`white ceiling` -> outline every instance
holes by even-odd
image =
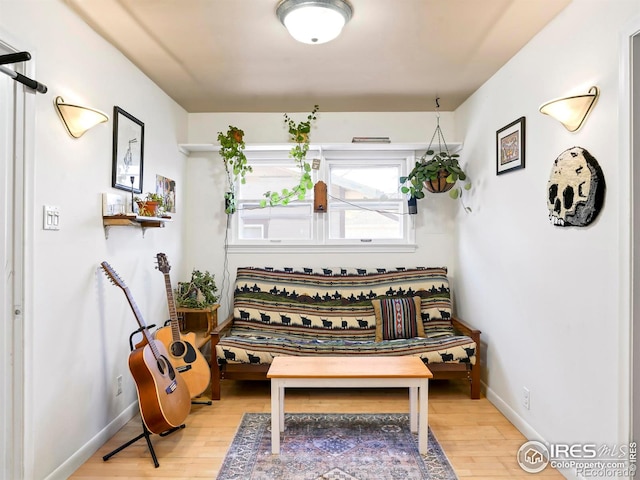
[[[322,111],[434,111],[436,96],[443,111],[452,111],[489,78],[572,0],[349,0],[355,13],[337,40],[321,45],[306,45],[293,40],[274,14],[278,0],[63,0],[90,25],[124,54],[188,112],[305,112],[318,103]]]

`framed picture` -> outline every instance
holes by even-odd
[[[497,175],[507,172],[525,167],[525,116],[520,118],[497,131],[496,139],[497,145],[496,171]]]
[[[113,143],[112,187],[136,193],[142,193],[143,177],[144,128],[144,123],[117,106],[114,106]]]
[[[176,182],[169,178],[156,174],[156,193],[162,196],[165,210],[165,212],[174,213],[176,212],[176,207],[175,203],[176,199]]]

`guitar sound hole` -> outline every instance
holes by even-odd
[[[158,370],[162,376],[163,375],[165,374],[165,368],[166,364],[164,363],[163,359],[159,359],[158,358],[157,363]]]
[[[158,369],[162,375],[168,374],[169,379],[174,380],[175,378],[175,371],[171,363],[162,355],[157,361]]]
[[[173,342],[171,346],[171,352],[174,357],[181,357],[185,354],[186,350],[186,345],[182,342]]]

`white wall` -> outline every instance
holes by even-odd
[[[110,436],[122,418],[117,419],[135,400],[135,389],[128,370],[128,334],[138,326],[122,292],[109,284],[97,266],[106,259],[127,283],[147,323],[161,323],[168,317],[163,276],[154,270],[155,253],[164,251],[175,268],[180,271],[183,253],[185,162],[176,145],[186,140],[187,114],[142,73],[57,0],[37,1],[12,0],[0,2],[0,30],[20,44],[14,46],[31,52],[36,68],[35,78],[48,86],[48,94],[35,96],[35,142],[25,193],[29,210],[27,254],[31,267],[27,274],[27,300],[25,312],[25,478],[65,477]],[[121,227],[112,229],[106,241],[101,218],[101,192],[124,193],[111,188],[112,121],[95,127],[78,140],[69,137],[54,109],[53,100],[58,94],[71,103],[84,104],[111,114],[116,104],[145,123],[145,152],[144,191],[155,191],[155,173],[177,180],[178,214],[168,228],[148,230],[144,240],[139,229]],[[61,231],[42,231],[42,204],[60,205]],[[115,376],[124,375],[124,395],[115,398]]]
[[[622,26],[640,13],[640,1],[612,1],[574,0],[559,16],[455,112],[457,137],[464,139],[464,152],[475,187],[472,193],[473,215],[459,216],[459,276],[456,288],[460,314],[484,332],[487,394],[526,434],[551,442],[625,443],[629,419],[625,412],[627,381],[617,356],[629,331],[622,331],[628,320],[621,316],[621,291],[629,286],[620,282],[620,232],[625,218],[620,215],[623,203],[629,201],[620,185],[620,175],[629,171],[628,159],[618,155],[619,46]],[[607,188],[604,207],[594,223],[585,228],[551,226],[546,205],[546,186],[554,159],[565,149],[575,146],[584,147],[597,159],[604,172]],[[540,104],[557,97],[587,91],[592,84],[601,88],[601,97],[581,131],[571,134],[554,120],[537,112]],[[496,131],[521,116],[526,116],[526,169],[495,175]],[[531,390],[531,410],[521,406],[524,386]]]
[[[222,161],[218,153],[190,153],[188,160],[188,224],[192,226],[187,233],[188,254],[184,265],[214,273],[218,287],[222,290],[224,278],[228,277],[227,285],[233,285],[237,266],[272,266],[311,267],[360,266],[364,267],[389,266],[447,266],[453,268],[455,246],[453,221],[457,204],[446,195],[429,195],[418,203],[418,214],[415,219],[417,251],[409,253],[372,253],[364,249],[355,253],[274,253],[266,250],[261,254],[229,253],[226,275],[224,242],[226,219],[223,208],[223,194],[225,190],[225,179]],[[353,136],[388,136],[395,143],[429,143],[436,126],[436,114],[427,112],[397,113],[341,113],[320,111],[310,137],[312,143],[350,143]],[[217,133],[233,125],[244,130],[246,144],[269,143],[285,143],[289,140],[281,114],[253,113],[210,113],[189,115],[189,144],[217,144]],[[451,113],[441,113],[440,124],[447,143],[455,143]],[[222,299],[220,319],[228,313],[228,295]],[[307,113],[289,113],[297,121],[306,118]]]

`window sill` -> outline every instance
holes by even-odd
[[[262,243],[264,244],[244,245],[228,245],[228,253],[235,254],[260,253],[264,255],[265,251],[276,253],[283,252],[296,254],[319,253],[412,253],[416,251],[418,245],[412,244],[394,244],[370,243],[342,245],[320,245],[298,244],[270,243]]]

